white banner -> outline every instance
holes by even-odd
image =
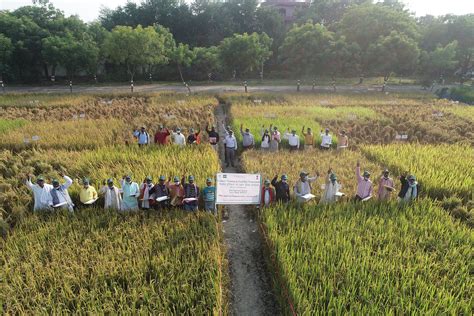
[[[238,204],[241,205],[260,204],[261,176],[260,174],[251,174],[229,173],[217,173],[216,190],[216,204],[229,205],[234,205]]]

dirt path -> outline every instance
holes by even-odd
[[[227,255],[229,263],[231,282],[231,300],[230,310],[233,315],[280,315],[277,300],[272,291],[271,279],[266,266],[263,250],[263,241],[259,231],[257,221],[254,213],[251,209],[244,206],[236,205],[226,207],[227,216],[223,223],[224,231],[224,238],[228,251]],[[216,111],[216,117],[219,122],[218,127],[220,135],[225,135],[221,122],[225,119],[224,107],[220,105]],[[221,146],[220,151],[222,166],[224,172],[232,173],[239,172],[239,163],[235,164],[236,167],[226,167],[224,163],[223,146]]]

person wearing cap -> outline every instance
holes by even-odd
[[[303,171],[300,173],[300,177],[296,183],[293,189],[298,202],[304,202],[308,201],[302,197],[304,196],[311,193],[312,188],[311,183],[317,180],[319,176],[319,174],[317,171],[315,177],[309,177],[309,173]]]
[[[264,151],[268,151],[270,147],[270,145],[271,137],[268,129],[265,129],[263,125],[262,124],[261,133],[261,149]]]
[[[176,132],[172,132],[174,144],[178,145],[179,146],[185,146],[186,144],[186,140],[185,136],[181,133],[181,129],[177,127]]]
[[[324,188],[324,191],[321,197],[320,204],[328,203],[332,203],[337,201],[337,198],[336,193],[340,192],[341,186],[337,180],[337,176],[336,175],[333,171],[331,167],[328,171],[328,174]]]
[[[150,190],[150,193],[155,202],[153,204],[155,209],[160,210],[162,210],[168,208],[169,206],[169,190],[165,182],[166,181],[166,177],[164,175],[160,175],[158,183]],[[156,201],[156,199],[160,198],[164,198],[162,197],[168,197],[168,199],[167,199],[160,201]]]
[[[154,185],[152,181],[152,177],[148,175],[140,186],[140,193],[139,198],[141,202],[141,208],[144,209],[150,209],[150,207],[154,205],[155,200],[153,197],[151,190],[153,189]]]
[[[209,125],[207,125],[206,128],[206,132],[208,135],[209,144],[217,151],[218,151],[218,144],[220,139],[219,135],[216,131],[214,126],[212,126],[209,130]]]
[[[59,175],[65,179],[65,183],[61,185],[57,179],[53,179],[52,184],[53,187],[50,192],[48,199],[48,205],[55,208],[68,209],[70,213],[74,211],[74,205],[70,197],[68,192],[68,188],[73,184],[73,180],[69,177],[60,172]]]
[[[135,182],[133,182],[130,175],[127,175],[122,178],[121,184],[121,188],[123,196],[122,197],[122,201],[121,210],[124,211],[134,210],[138,210],[138,198],[140,195],[140,190],[138,184]]]
[[[25,178],[25,183],[29,189],[33,192],[34,200],[34,211],[36,211],[49,208],[48,202],[50,191],[53,187],[52,185],[45,183],[43,176],[38,176],[36,179],[36,184],[31,183],[31,176],[32,175],[28,174],[26,180]]]
[[[136,139],[137,137],[138,145],[141,147],[149,144],[150,136],[146,130],[145,126],[142,126],[140,130],[135,130],[133,134]]]
[[[106,182],[107,185],[101,188],[100,193],[105,196],[104,197],[104,209],[110,209],[119,211],[121,209],[122,201],[122,200],[119,188],[116,187],[112,178],[109,178]]]
[[[183,202],[184,210],[187,211],[194,212],[198,210],[199,189],[198,187],[194,182],[194,176],[190,175],[188,178],[188,183],[185,182],[186,178],[183,175],[182,182],[182,183],[184,191],[184,197]]]
[[[281,141],[281,135],[276,126],[272,128],[272,123],[270,126],[271,135],[270,147],[270,151],[275,152],[277,152],[279,148],[279,145]]]
[[[196,134],[193,128],[190,128],[189,130],[189,134],[187,138],[187,143],[190,144],[200,144],[200,135],[201,131],[199,128]]]
[[[244,132],[243,128],[243,124],[241,124],[240,128],[240,132],[242,136],[242,144],[243,150],[251,149],[254,147],[255,143],[254,137],[250,132],[249,128],[246,128]]]
[[[296,135],[296,131],[297,130],[293,129],[290,134],[288,127],[286,134],[285,132],[284,136],[288,141],[290,147],[290,151],[294,151],[299,149],[300,145],[300,139],[298,135]]]
[[[266,179],[264,182],[264,186],[262,187],[261,198],[261,206],[263,207],[267,207],[274,203],[275,201],[275,189],[269,186],[271,185],[270,180]]]
[[[393,179],[389,177],[389,170],[385,169],[379,181],[379,184],[377,194],[377,198],[382,201],[385,200],[389,200],[391,196],[391,194],[394,189],[394,183]]]
[[[204,204],[204,210],[215,215],[217,215],[216,210],[215,200],[216,194],[216,190],[215,186],[212,185],[213,181],[212,178],[207,178],[206,182],[206,186],[202,191],[202,197]]]
[[[287,182],[288,178],[286,174],[283,174],[280,181],[277,181],[279,175],[275,175],[271,182],[271,185],[275,188],[276,194],[276,200],[277,202],[288,203],[290,200],[290,192],[289,185]]]
[[[235,152],[237,149],[237,141],[234,135],[232,130],[228,130],[228,134],[225,138],[224,144],[226,149],[226,154],[227,160],[226,158],[227,163],[226,166],[229,167],[229,163],[233,168],[234,166]]]
[[[348,137],[345,130],[342,130],[340,134],[339,135],[338,140],[337,149],[342,150],[340,149],[344,149],[348,147]]]
[[[322,130],[321,131],[320,138],[321,136],[321,143],[320,148],[323,150],[329,150],[332,144],[332,135],[329,134],[329,130],[330,129],[326,128],[324,134]]]
[[[302,130],[302,134],[304,137],[304,149],[308,149],[313,148],[314,144],[314,135],[311,128],[309,127],[308,126],[306,133],[305,130],[305,126],[303,126]]]
[[[169,178],[167,183],[166,185],[168,189],[170,198],[170,205],[174,207],[181,207],[183,204],[184,193],[184,189],[182,185],[178,176],[173,177],[173,183],[170,182],[171,178]]]
[[[80,192],[80,202],[83,204],[88,204],[88,205],[93,203],[97,200],[98,196],[96,189],[92,186],[90,184],[90,179],[86,178],[85,177],[82,181],[83,185]]]
[[[370,178],[370,172],[368,171],[364,171],[363,175],[361,177],[360,170],[360,163],[361,162],[357,161],[356,168],[356,176],[358,184],[357,185],[357,192],[355,198],[356,201],[367,200],[371,198],[372,192],[373,187],[372,182],[369,178]]]
[[[408,175],[408,177],[406,172],[399,177],[401,184],[401,189],[398,195],[398,198],[399,202],[403,203],[407,203],[416,200],[419,194],[420,190],[420,188],[415,176],[413,175]]]
[[[154,139],[155,144],[160,145],[167,145],[169,142],[169,137],[171,134],[169,130],[162,125],[161,126],[160,124],[159,129],[155,134]]]

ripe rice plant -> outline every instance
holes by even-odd
[[[0,96],[0,109],[7,111],[11,107],[28,108],[43,107],[65,107],[76,106],[93,99],[93,95],[81,94],[82,95],[72,94],[51,94],[41,93],[43,94],[31,93],[24,94],[16,93],[10,93],[8,94],[4,94]]]
[[[474,282],[470,268],[474,243],[473,235],[468,228],[451,220],[448,214],[428,200],[421,200],[415,204],[401,208],[394,203],[352,203],[323,206],[309,206],[299,209],[280,206],[262,210],[263,225],[280,277],[281,304],[287,307],[286,313],[291,314],[285,295],[285,287],[298,315],[327,314],[350,314],[373,315],[400,314],[470,314],[472,310],[472,293],[474,289]]]
[[[20,223],[6,240],[0,239],[2,269],[0,273],[2,312],[8,314],[69,314],[74,313],[111,314],[150,314],[171,315],[191,313],[197,315],[219,314],[226,311],[222,299],[222,273],[219,229],[213,216],[206,214],[189,215],[181,212],[160,215],[153,213],[120,214],[99,209],[89,209],[73,214],[32,214]]]

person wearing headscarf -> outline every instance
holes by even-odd
[[[155,134],[154,139],[155,144],[160,145],[167,145],[168,143],[168,138],[171,134],[169,130],[162,125],[161,126],[160,124],[159,129]]]
[[[204,210],[215,215],[217,215],[216,208],[216,187],[212,185],[213,181],[213,179],[211,178],[207,178],[206,182],[206,186],[202,190],[202,196],[204,204]]]
[[[144,209],[150,209],[150,207],[154,205],[155,200],[151,192],[154,186],[152,182],[152,177],[148,175],[140,186],[140,194],[139,198],[141,202],[141,208]]]
[[[68,192],[68,188],[72,185],[73,182],[71,178],[61,173],[58,174],[65,179],[65,183],[61,185],[57,179],[53,179],[52,184],[53,187],[50,192],[48,200],[48,206],[55,208],[67,209],[71,212],[74,212],[74,205],[70,197]]]
[[[244,132],[243,128],[243,124],[241,124],[240,128],[240,132],[242,136],[242,144],[243,150],[251,149],[254,147],[255,143],[254,137],[250,132],[249,128],[246,128]]]
[[[288,203],[290,200],[290,190],[288,182],[287,183],[288,178],[286,174],[283,174],[280,181],[277,181],[279,175],[275,175],[271,182],[272,186],[275,188],[276,194],[276,200],[277,202]]]
[[[420,188],[415,176],[413,175],[406,176],[406,173],[399,177],[401,184],[401,189],[398,196],[399,202],[403,203],[407,203],[413,201],[417,199],[420,191]]]
[[[132,182],[131,175],[127,175],[122,178],[121,184],[121,188],[123,196],[122,197],[122,203],[121,210],[124,211],[134,210],[138,210],[138,198],[140,194],[140,190],[138,185],[136,182]]]
[[[82,204],[86,204],[88,205],[93,203],[97,200],[98,196],[96,189],[92,186],[90,185],[90,181],[88,178],[84,178],[82,182],[83,182],[83,185],[80,192],[80,201]]]
[[[382,201],[383,200],[389,200],[391,196],[391,194],[394,189],[394,183],[393,179],[389,177],[389,170],[385,169],[383,172],[382,176],[379,181],[378,191],[377,194],[377,198]]]
[[[264,151],[268,151],[270,147],[270,145],[271,137],[268,129],[264,129],[264,126],[262,126],[261,133],[261,138],[262,136],[261,143],[261,149]]]
[[[112,178],[109,178],[106,182],[107,185],[102,187],[100,191],[101,194],[104,195],[104,209],[110,209],[119,211],[121,208],[122,204],[122,200],[119,188],[116,187]]]
[[[184,209],[185,211],[194,212],[198,210],[199,188],[195,183],[194,180],[194,176],[190,175],[188,178],[188,183],[185,182],[185,177],[183,176],[182,180],[182,184],[184,191],[184,197],[183,201]]]
[[[336,193],[340,192],[341,187],[340,183],[337,181],[337,177],[336,175],[331,168],[328,170],[328,174],[324,188],[324,191],[321,197],[320,204],[328,203],[332,203],[337,201],[337,198]]]
[[[271,185],[270,180],[266,179],[264,182],[264,186],[262,187],[261,198],[261,206],[264,207],[268,207],[275,202],[275,189],[269,186]]]
[[[50,191],[53,187],[52,185],[46,183],[43,177],[39,175],[36,179],[36,184],[31,183],[31,176],[29,173],[26,180],[25,178],[25,183],[29,189],[33,192],[34,200],[34,211],[36,211],[49,208],[48,199],[49,201]]]
[[[321,143],[320,148],[323,150],[329,150],[332,144],[332,135],[329,134],[329,130],[330,129],[326,128],[324,134],[321,130],[320,138],[321,136]]]
[[[297,130],[293,129],[290,134],[289,129],[289,127],[287,131],[284,135],[284,136],[288,141],[290,147],[290,151],[294,151],[299,149],[300,145],[300,139],[298,135],[296,135],[296,131]]]
[[[312,132],[311,128],[308,127],[306,133],[305,132],[305,126],[303,126],[302,130],[302,134],[304,137],[304,149],[308,149],[313,148],[314,144],[314,136]]]
[[[143,146],[148,145],[150,141],[150,136],[146,130],[145,126],[142,126],[140,130],[135,130],[133,134],[134,137],[137,138],[138,144],[140,147]]]
[[[181,129],[177,127],[176,132],[172,132],[174,144],[180,146],[185,146],[186,144],[186,140],[185,136],[181,133]]]
[[[368,171],[364,171],[362,176],[361,177],[360,170],[360,163],[361,162],[357,161],[356,170],[356,176],[358,184],[357,185],[357,192],[355,198],[356,202],[357,201],[367,200],[371,198],[373,186],[371,180],[369,179],[370,177],[370,172]]]
[[[170,201],[170,205],[174,207],[179,207],[183,205],[184,191],[184,189],[180,182],[179,176],[175,176],[173,179],[173,183],[170,182],[171,178],[169,178],[167,183],[166,184],[167,187],[169,191]]]
[[[166,181],[166,177],[162,174],[159,178],[159,182],[150,190],[150,193],[155,201],[153,204],[155,208],[155,209],[160,210],[168,208],[170,200],[169,199],[169,190],[165,182]],[[155,200],[160,198],[167,198],[159,201]]]
[[[274,127],[273,128],[273,132],[271,129],[272,125],[270,125],[271,136],[270,147],[270,151],[275,152],[277,152],[279,148],[279,145],[281,141],[281,135],[276,126]]]
[[[305,199],[304,196],[311,193],[312,188],[311,183],[317,180],[319,176],[319,174],[317,171],[315,177],[309,177],[309,173],[302,171],[300,174],[300,178],[296,183],[293,189],[296,198],[298,203],[303,203],[308,201],[308,199]]]

